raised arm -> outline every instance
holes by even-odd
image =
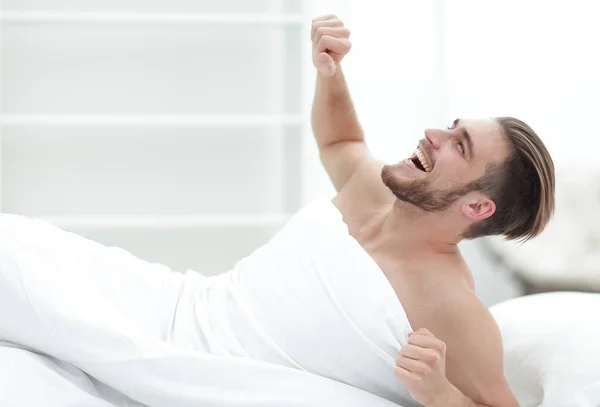
[[[329,15],[313,20],[311,35],[313,46],[312,58],[317,71],[316,87],[312,110],[312,127],[319,149],[321,160],[337,191],[341,190],[361,161],[370,155],[364,141],[364,137],[350,95],[347,84],[341,69],[340,63],[344,56],[350,51],[351,45],[349,38],[350,32],[336,16]]]
[[[319,150],[322,163],[336,189],[339,193],[336,200],[337,206],[361,208],[367,211],[382,204],[389,204],[395,198],[381,180],[381,171],[383,164],[372,156],[366,145],[362,129],[360,125],[340,63],[351,47],[349,39],[350,32],[337,17],[330,15],[313,20],[311,36],[313,44],[312,56],[317,72],[316,88],[312,110],[312,127]]]

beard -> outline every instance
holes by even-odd
[[[410,204],[427,212],[441,212],[447,209],[460,198],[468,193],[477,189],[477,183],[473,182],[469,184],[446,190],[437,190],[431,185],[431,181],[427,177],[418,179],[408,180],[401,179],[394,175],[395,170],[396,165],[385,165],[382,170],[381,176],[383,182],[399,200]]]

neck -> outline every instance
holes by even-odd
[[[461,230],[459,225],[450,222],[447,212],[427,212],[410,204],[396,200],[387,212],[383,213],[376,227],[379,236],[386,245],[403,248],[412,252],[441,253],[457,253],[461,237],[456,230]]]

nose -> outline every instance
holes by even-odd
[[[425,130],[425,137],[431,144],[434,149],[439,149],[441,144],[441,138],[443,137],[439,132],[438,130],[432,129],[429,129]]]

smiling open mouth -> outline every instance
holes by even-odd
[[[418,147],[412,157],[410,157],[411,162],[412,161],[416,168],[424,172],[430,172],[431,170],[428,163],[423,154],[419,148]]]

